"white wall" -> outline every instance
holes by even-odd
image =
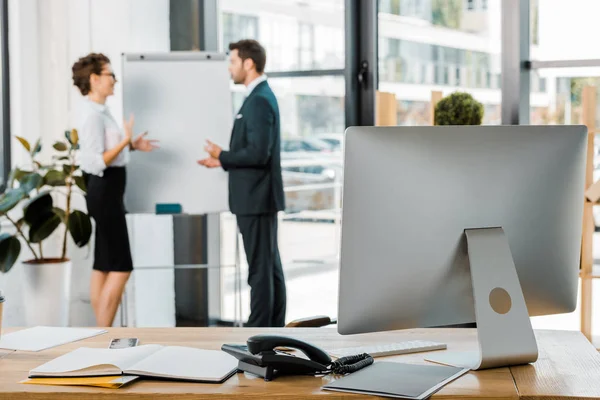
[[[54,141],[64,138],[64,131],[73,126],[81,96],[71,83],[71,66],[80,57],[92,52],[102,52],[110,58],[117,77],[121,72],[121,53],[128,52],[170,51],[169,26],[169,0],[9,0],[9,20],[11,107],[12,136],[18,135],[34,141],[41,136],[44,147],[43,156],[47,158],[51,153],[50,148]],[[69,256],[74,260],[73,281],[72,324],[81,326],[94,324],[89,299],[88,284],[91,268],[93,248],[76,249],[71,243]],[[5,326],[23,326],[22,306],[26,300],[20,298],[21,274],[17,264],[9,274],[0,275],[0,287],[7,295],[4,322]],[[117,121],[122,120],[121,86],[117,85],[115,95],[108,103]],[[15,140],[12,147],[13,165],[20,165],[27,160],[27,155]],[[45,253],[58,252],[60,241],[57,233],[46,242]],[[81,196],[75,200],[74,208],[85,209],[85,203]]]

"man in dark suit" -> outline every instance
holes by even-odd
[[[286,302],[286,287],[277,242],[277,212],[285,209],[280,154],[280,118],[277,100],[263,74],[266,61],[265,49],[255,40],[243,40],[229,45],[230,53],[229,71],[235,84],[246,85],[246,98],[235,119],[228,152],[208,140],[205,149],[211,156],[198,162],[208,168],[220,167],[229,172],[229,204],[231,212],[236,215],[238,226],[241,233],[249,267],[248,283],[251,288],[251,313],[246,327],[283,327],[285,322]]]

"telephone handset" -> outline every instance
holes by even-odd
[[[256,335],[247,339],[246,345],[226,344],[222,345],[222,350],[236,357],[239,361],[238,369],[247,372],[263,377],[267,381],[271,380],[278,375],[315,375],[332,373],[344,373],[353,372],[372,363],[374,358],[366,354],[348,357],[333,362],[328,354],[316,346],[294,338],[274,335]],[[284,351],[276,350],[280,346],[287,347],[299,350],[305,354],[307,358],[299,357]]]

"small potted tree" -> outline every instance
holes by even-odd
[[[434,121],[435,125],[481,125],[484,114],[484,108],[482,104],[473,98],[471,94],[463,92],[455,92],[441,99],[436,105],[435,110]]]
[[[66,141],[56,142],[53,147],[56,152],[50,165],[44,165],[35,159],[42,149],[39,139],[33,147],[25,138],[16,137],[29,154],[31,163],[24,168],[16,168],[12,171],[5,191],[0,197],[0,217],[12,223],[13,231],[0,233],[0,272],[8,273],[19,258],[24,243],[27,253],[20,264],[24,271],[23,292],[25,303],[25,319],[28,326],[41,325],[68,326],[72,264],[67,255],[67,237],[69,233],[77,247],[83,247],[89,242],[92,231],[91,219],[84,211],[72,209],[72,201],[75,185],[85,192],[85,184],[75,160],[75,153],[78,148],[78,138],[76,129],[65,133]],[[50,254],[45,254],[43,242],[51,236],[61,224],[65,227],[59,248]],[[61,208],[55,205],[52,194],[63,197],[65,206]]]

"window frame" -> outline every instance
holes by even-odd
[[[0,190],[4,191],[7,186],[12,165],[11,154],[11,131],[10,108],[10,79],[9,56],[9,29],[8,0],[0,0],[0,22],[1,36],[0,40],[1,62],[1,73],[0,86],[1,95],[0,97],[2,117],[2,145],[3,143],[2,160],[3,175],[1,178]]]

